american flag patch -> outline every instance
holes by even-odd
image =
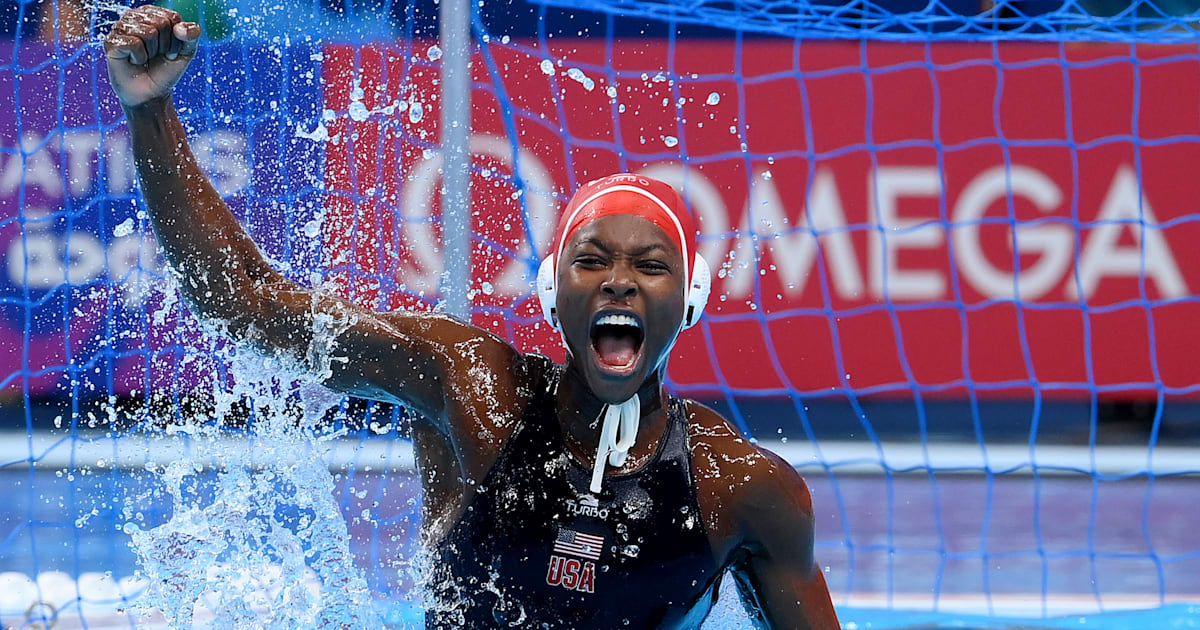
[[[582,533],[566,528],[560,528],[553,547],[555,552],[581,557],[595,561],[599,559],[603,546],[604,537]]]

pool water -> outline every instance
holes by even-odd
[[[1175,601],[1200,592],[1191,507],[1196,481],[1158,479],[1149,495],[1144,479],[1094,485],[1090,479],[1044,478],[1036,490],[1028,477],[986,479],[951,475],[931,484],[928,477],[829,476],[808,474],[818,512],[818,555],[845,628],[1076,628],[1200,628],[1200,608]],[[0,627],[21,627],[31,600],[15,583],[36,575],[50,585],[38,596],[58,608],[59,627],[99,627],[88,620],[112,619],[130,605],[113,586],[123,581],[126,595],[137,591],[138,558],[130,547],[129,522],[147,531],[170,521],[172,502],[157,473],[97,468],[74,472],[0,469],[6,499],[0,508]],[[333,475],[333,495],[346,524],[354,565],[366,582],[387,627],[421,627],[419,602],[415,602],[419,483],[412,474],[350,471]],[[727,579],[722,598],[704,629],[749,627]],[[306,511],[281,502],[274,517],[281,523],[300,522]],[[199,504],[213,491],[201,478],[184,490]],[[1062,616],[1055,602],[1064,596],[1085,615]],[[936,592],[938,613],[889,611],[887,607],[931,609]],[[1162,606],[1151,612],[1119,612],[1112,608]],[[109,585],[88,593],[84,583]],[[75,597],[73,576],[79,576],[79,598]]]

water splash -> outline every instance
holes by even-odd
[[[303,126],[298,124],[295,131],[295,137],[311,140],[315,142],[325,142],[330,140],[331,138],[323,121],[319,121],[317,125],[311,133],[304,130]]]
[[[314,318],[314,339],[302,360],[264,354],[220,341],[220,326],[206,332],[197,360],[227,364],[229,379],[214,376],[207,386],[215,402],[215,413],[178,417],[164,432],[188,438],[189,447],[182,456],[166,463],[148,462],[147,469],[171,500],[171,516],[164,524],[144,529],[135,520],[139,497],[130,497],[124,512],[132,519],[123,527],[139,560],[140,576],[149,586],[134,606],[142,616],[160,613],[171,627],[189,627],[208,620],[218,627],[309,628],[381,628],[367,584],[353,562],[347,525],[334,498],[334,480],[325,463],[325,451],[341,432],[323,431],[318,424],[326,410],[341,399],[318,384],[329,375],[336,337],[350,326],[348,319],[325,314]],[[233,421],[239,405],[250,405],[252,449],[228,449],[229,440],[218,439],[236,431]]]
[[[136,228],[136,224],[133,218],[129,217],[115,227],[113,231],[113,236],[119,238],[132,234]]]

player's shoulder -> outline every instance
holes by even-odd
[[[445,313],[397,310],[372,314],[384,322],[384,328],[378,336],[381,342],[394,344],[415,344],[421,346],[433,362],[434,371],[429,375],[440,379],[447,391],[450,405],[460,412],[470,411],[471,421],[479,414],[516,417],[531,398],[537,384],[553,371],[555,365],[544,355],[520,352],[508,341],[491,332]]]
[[[417,342],[429,347],[432,353],[446,363],[465,369],[486,367],[495,370],[508,370],[525,362],[526,355],[520,352],[508,341],[495,334],[452,315],[440,312],[405,310],[371,313],[389,328],[390,334],[404,339],[408,343]]]
[[[499,336],[458,317],[444,312],[402,309],[388,311],[372,311],[371,314],[401,330],[408,335],[439,341],[445,343],[462,343],[485,344],[505,347],[515,352],[511,344]]]
[[[688,420],[688,438],[693,476],[699,505],[717,557],[723,561],[747,543],[763,539],[761,531],[772,523],[790,523],[794,526],[811,520],[811,502],[806,484],[794,468],[782,458],[752,441],[727,419],[715,410],[694,401],[685,401]]]
[[[729,484],[741,486],[749,485],[774,484],[778,479],[778,470],[783,469],[794,475],[794,469],[778,455],[760,446],[746,436],[732,423],[717,411],[701,403],[691,400],[684,400],[687,411],[688,443],[693,459],[693,466],[698,478],[724,478]]]

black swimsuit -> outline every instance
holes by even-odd
[[[527,356],[537,386],[523,416],[462,517],[434,549],[426,599],[426,629],[540,628],[569,630],[598,629],[678,629],[698,627],[712,605],[718,571],[698,507],[691,470],[684,402],[669,397],[668,427],[654,459],[635,473],[606,475],[600,495],[589,492],[591,471],[567,453],[555,412],[555,393],[562,370],[544,357]]]

